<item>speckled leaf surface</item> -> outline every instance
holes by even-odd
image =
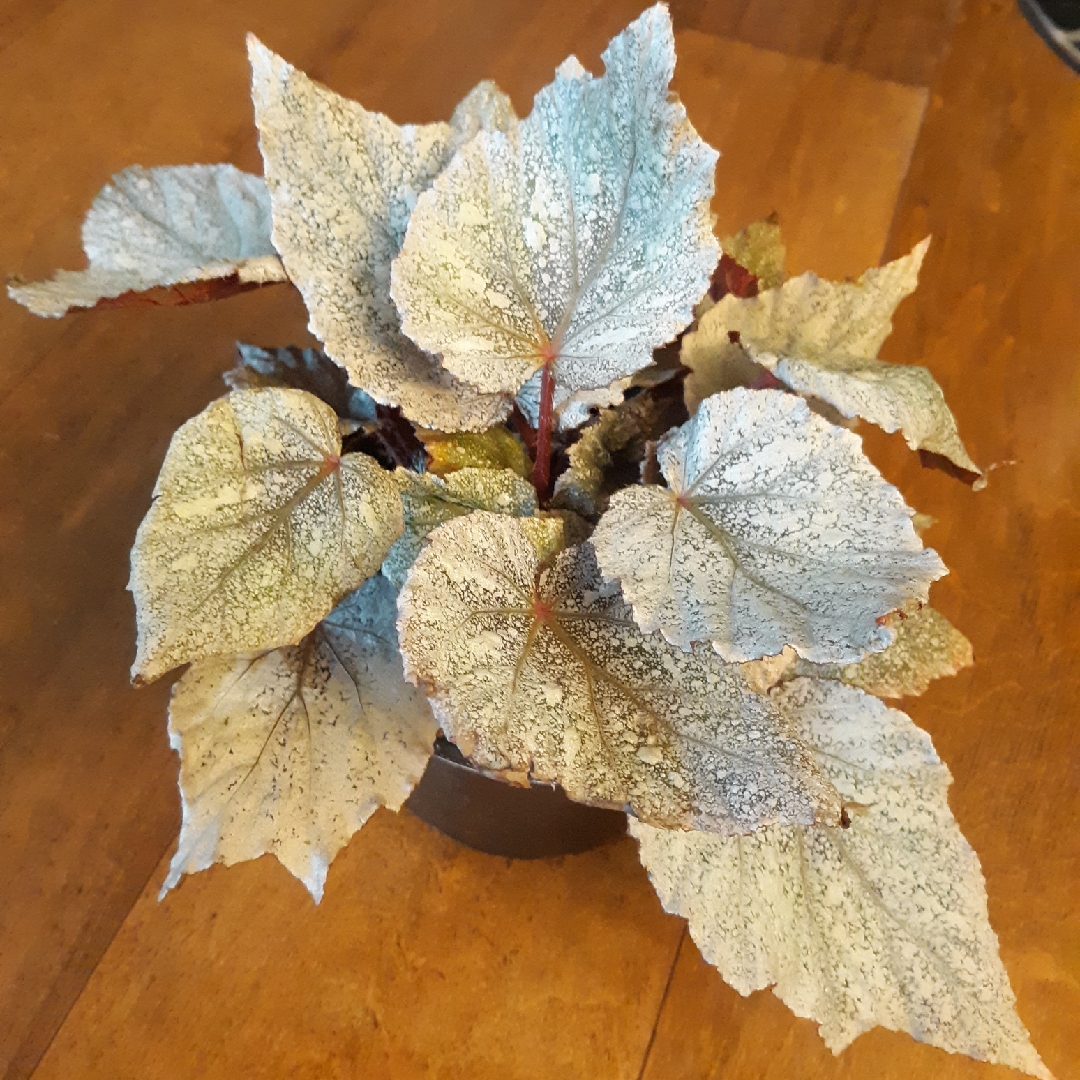
[[[488,427],[507,414],[511,403],[505,395],[482,395],[461,384],[400,332],[400,319],[389,294],[390,263],[398,251],[417,198],[448,161],[456,146],[487,124],[514,125],[509,100],[490,84],[480,84],[461,105],[452,122],[401,126],[327,90],[249,36],[253,100],[273,212],[273,239],[309,310],[309,327],[357,384],[381,403],[399,406],[417,424],[443,430],[478,430]]]
[[[932,374],[925,368],[884,362],[875,359],[890,331],[895,307],[916,288],[919,270],[929,243],[927,238],[903,257],[882,267],[869,269],[855,282],[829,282],[808,272],[747,300],[727,295],[701,318],[698,329],[684,338],[681,359],[693,370],[699,399],[716,389],[730,358],[733,333],[754,359],[791,388],[826,401],[847,418],[860,417],[890,432],[900,430],[909,446],[945,456],[966,472],[981,474],[960,441],[956,423]]]
[[[686,649],[692,642],[710,640],[726,660],[745,661],[776,654],[789,644],[808,660],[854,661],[889,644],[894,634],[877,620],[910,600],[926,601],[930,583],[947,572],[935,552],[924,549],[911,524],[911,510],[862,453],[860,439],[812,414],[803,400],[783,392],[736,389],[707,399],[693,418],[661,441],[657,456],[668,487],[642,484],[615,493],[592,538],[603,573],[619,580],[643,631],[661,630],[668,640]]]
[[[400,489],[404,510],[405,531],[392,547],[383,564],[382,571],[397,588],[401,586],[409,569],[426,542],[428,534],[440,524],[478,509],[521,517],[529,517],[537,512],[536,492],[532,485],[510,470],[467,467],[450,473],[444,479],[428,474],[419,474],[399,467],[393,475]]]
[[[399,598],[401,644],[407,675],[425,687],[442,728],[482,769],[560,784],[575,800],[618,807],[660,825],[743,832],[773,821],[837,822],[841,806],[773,703],[750,690],[738,670],[707,649],[685,653],[639,632],[619,594],[603,583],[588,543],[560,552],[550,566],[542,569],[536,548],[517,519],[479,512],[441,525],[414,564]]]
[[[816,751],[822,767],[852,809],[850,829],[774,827],[744,838],[661,830],[631,820],[630,827],[665,910],[687,917],[694,942],[728,982],[743,995],[770,986],[796,1015],[815,1020],[828,1047],[838,1053],[864,1031],[882,1025],[945,1049],[1049,1078],[1020,1019],[988,917],[985,886],[978,860],[948,808],[947,791],[951,778],[925,734],[905,716],[857,689],[801,678],[772,696],[797,723],[801,735]]]
[[[251,652],[299,642],[340,600],[375,572],[403,527],[401,499],[391,475],[365,454],[341,455],[336,414],[325,404],[303,391],[270,388],[236,391],[212,404],[175,432],[155,487],[153,504],[139,528],[132,554],[130,584],[138,616],[138,650],[131,674],[143,680],[153,679],[179,664],[215,655]]]
[[[835,678],[882,698],[896,698],[919,695],[925,692],[933,680],[953,675],[974,662],[971,642],[942,615],[928,605],[905,617],[893,616],[887,621],[896,633],[895,641],[882,652],[869,655],[859,663],[840,666],[815,666],[813,671],[803,670],[805,665],[795,663],[792,670],[797,673],[813,674],[823,678]]]
[[[397,810],[421,777],[438,727],[422,694],[404,680],[397,643],[395,590],[378,574],[345,599],[304,641],[251,658],[214,658],[194,664],[175,687],[170,709],[170,742],[181,758],[180,786],[183,805],[182,834],[161,894],[176,885],[181,876],[220,863],[230,865],[271,853],[320,900],[331,860],[380,805]]]
[[[605,76],[592,78],[573,57],[560,66],[555,81],[536,96],[533,110],[513,134],[483,133],[461,150],[430,190],[420,196],[393,271],[393,296],[402,313],[404,331],[460,378],[486,392],[516,393],[545,362],[553,360],[557,397],[606,386],[650,363],[653,349],[670,340],[687,325],[719,256],[709,212],[716,152],[701,141],[668,89],[675,61],[673,32],[666,8],[658,4],[613,40],[604,54]]]
[[[9,285],[9,295],[39,316],[58,317],[72,309],[92,307],[100,300],[158,287],[237,275],[242,282],[286,281],[285,271],[271,242],[270,203],[264,180],[227,164],[146,169],[136,165],[119,173],[97,194],[82,226],[82,240],[90,268],[80,271],[58,271],[50,281]]]

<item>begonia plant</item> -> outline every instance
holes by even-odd
[[[896,307],[914,288],[927,245],[850,283],[786,275],[778,224],[770,219],[718,242],[710,209],[717,152],[700,138],[669,86],[676,58],[668,10],[656,5],[610,42],[599,78],[569,57],[523,119],[493,83],[477,85],[446,122],[401,126],[317,84],[252,37],[248,46],[264,178],[226,164],[125,170],[98,194],[82,228],[89,268],[9,290],[38,315],[134,303],[189,303],[290,282],[302,295],[322,350],[242,345],[225,394],[175,432],[131,556],[131,582],[138,618],[137,683],[187,665],[170,702],[169,737],[181,760],[182,832],[163,892],[191,872],[273,853],[320,900],[331,860],[379,806],[398,809],[421,776],[439,731],[478,769],[508,782],[558,784],[572,800],[622,810],[665,909],[685,917],[703,954],[741,994],[769,986],[797,1015],[812,1018],[835,1053],[877,1024],[953,1051],[1049,1077],[1020,1020],[989,920],[983,875],[947,804],[950,775],[923,731],[884,700],[915,693],[972,662],[969,642],[926,602],[945,565],[920,539],[917,516],[865,456],[855,421],[874,423],[970,482],[982,481],[929,370],[877,359]]]

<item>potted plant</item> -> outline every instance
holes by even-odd
[[[170,702],[169,735],[181,758],[182,833],[165,889],[196,870],[273,853],[320,899],[331,859],[378,806],[399,808],[422,776],[439,732],[478,772],[516,785],[557,784],[573,801],[623,813],[666,909],[684,915],[702,952],[742,994],[769,985],[837,1051],[877,1024],[951,1050],[1048,1076],[1020,1020],[989,922],[982,874],[947,805],[949,774],[923,731],[882,700],[913,694],[972,660],[967,640],[927,604],[930,585],[947,570],[917,534],[918,518],[863,454],[855,419],[900,432],[927,460],[976,485],[984,482],[929,371],[876,359],[897,304],[914,289],[927,244],[851,283],[785,276],[778,224],[764,221],[717,242],[709,209],[717,153],[700,139],[668,88],[676,59],[670,19],[660,4],[610,42],[599,78],[568,58],[522,120],[494,84],[480,83],[444,123],[402,127],[320,87],[253,38],[248,41],[265,178],[222,165],[123,171],[97,196],[83,227],[90,268],[10,290],[39,315],[128,303],[190,303],[289,281],[301,292],[323,351],[240,346],[228,393],[176,431],[132,553],[131,585],[138,613],[137,683],[188,664]]]

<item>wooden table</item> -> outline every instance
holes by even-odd
[[[179,826],[175,763],[165,738],[166,684],[135,693],[126,683],[134,642],[126,554],[172,431],[218,393],[234,340],[307,343],[302,305],[289,289],[272,289],[197,309],[101,312],[48,323],[4,302],[0,324],[0,1076],[14,1078],[388,1077],[703,1080],[708,1077],[988,1078],[1007,1073],[877,1030],[836,1058],[767,991],[743,1000],[704,965],[679,921],[662,913],[630,841],[553,862],[509,863],[461,849],[406,814],[378,813],[333,865],[321,907],[271,858],[190,878],[160,905],[155,898]],[[919,293],[903,305],[885,356],[929,365],[944,387],[975,459],[1002,464],[982,494],[921,468],[897,439],[867,432],[870,452],[916,507],[938,519],[928,537],[952,569],[932,600],[973,639],[977,666],[906,705],[955,773],[950,804],[984,864],[993,919],[1025,1022],[1058,1080],[1080,1076],[1080,859],[1077,749],[1080,382],[1080,80],[1052,57],[1007,0],[681,0],[673,5],[680,55],[677,84],[701,133],[721,149],[716,206],[721,233],[777,209],[789,240],[789,270],[849,276],[934,234]],[[602,44],[642,9],[642,0],[321,2],[173,0],[0,0],[0,267],[32,278],[79,264],[78,221],[99,186],[123,165],[226,161],[259,171],[242,38],[248,28],[313,76],[401,121],[439,119],[479,77],[496,77],[522,111],[570,50],[595,69]]]

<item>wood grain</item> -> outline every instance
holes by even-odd
[[[943,52],[961,6],[960,0],[724,0],[704,3],[699,0],[672,0],[670,7],[677,27],[711,33],[790,55],[839,65],[884,79],[917,86],[927,86]]]
[[[308,343],[299,298],[286,286],[192,309],[87,313],[59,321],[37,319],[7,300],[0,301],[0,853],[0,1074],[9,1080],[29,1075],[177,831],[176,761],[164,737],[166,686],[135,694],[126,681],[132,653],[133,613],[126,586],[127,552],[173,430],[223,390],[219,380],[238,338],[262,344]],[[79,264],[78,225],[93,195],[112,172],[134,162],[150,165],[226,160],[260,170],[248,93],[243,31],[251,29],[335,86],[404,121],[446,116],[460,95],[494,68],[523,107],[571,47],[593,64],[607,39],[639,11],[640,4],[582,3],[562,17],[541,5],[438,5],[420,0],[402,4],[323,4],[321,11],[281,1],[223,4],[200,0],[100,0],[92,4],[36,5],[0,64],[0,180],[0,267],[32,277]],[[403,21],[418,28],[408,50],[397,49]],[[527,50],[527,62],[513,63],[515,48]]]
[[[159,905],[154,894],[164,875],[164,862],[129,916],[71,1017],[35,1073],[36,1078],[137,1076],[146,1080],[186,1077],[408,1077],[434,1075],[446,1078],[572,1076],[635,1078],[682,929],[663,917],[628,838],[586,855],[531,862],[511,861],[470,851],[433,831],[410,814],[380,811],[332,865],[324,902],[316,909],[303,888],[269,857],[226,870],[218,867],[186,881]]]
[[[879,261],[927,102],[927,91],[887,82],[837,66],[785,55],[695,31],[677,33],[678,62],[675,83],[697,130],[721,152],[713,204],[718,235],[724,236],[777,212],[787,249],[787,272],[797,274],[809,269],[834,278],[856,275]]]
[[[812,245],[817,266],[830,273],[853,273],[878,259],[925,102],[925,93],[803,60],[793,60],[693,32],[679,35],[680,84],[704,136],[724,146],[728,154],[716,204],[730,230],[776,208],[791,222],[792,261],[809,258]],[[91,596],[74,594],[71,576],[60,576],[51,612],[53,623],[91,599],[86,618],[101,608],[128,610],[121,588],[126,546],[145,504],[155,465],[176,425],[216,391],[215,377],[229,352],[222,336],[234,328],[266,344],[296,335],[279,327],[300,323],[294,296],[280,300],[272,290],[213,307],[166,313],[102,313],[84,317],[87,338],[69,344],[53,363],[36,370],[9,400],[9,414],[24,400],[23,426],[30,429],[46,401],[63,396],[63,384],[42,384],[46,371],[63,380],[73,367],[84,373],[76,397],[79,409],[100,409],[106,417],[136,409],[160,378],[165,400],[142,416],[138,433],[124,431],[124,421],[105,422],[107,442],[87,447],[84,460],[89,476],[123,474],[127,480],[104,497],[91,483],[88,495],[77,492],[87,481],[79,476],[76,488],[43,488],[25,522],[75,501],[71,529],[85,529],[88,561],[104,558],[117,572],[103,577]],[[126,876],[112,897],[104,896],[87,837],[76,829],[67,834],[70,848],[60,862],[65,873],[96,886],[84,902],[67,900],[64,918],[79,926],[84,918],[101,918],[92,938],[100,949],[111,917],[118,923],[132,899],[131,885],[143,882],[175,826],[174,776],[165,750],[161,697],[146,705],[123,686],[123,665],[130,655],[130,624],[119,614],[104,648],[111,648],[113,691],[103,701],[129,701],[144,763],[129,782],[121,776],[132,750],[120,739],[107,744],[111,764],[89,779],[63,771],[64,791],[83,800],[82,821],[115,822],[119,840],[132,810],[114,805],[109,792],[125,784],[157,812],[156,825],[123,865]],[[77,1074],[95,1061],[111,1062],[129,1042],[133,1060],[176,1060],[175,1046],[188,1039],[185,1007],[177,1006],[174,1023],[126,1018],[133,1001],[128,986],[135,971],[156,971],[160,957],[172,952],[178,929],[157,906],[151,886],[138,903],[138,937],[119,939],[52,1050],[50,1067]],[[36,944],[19,966],[19,984],[30,988],[36,975],[47,998],[27,1022],[31,1025],[16,1062],[30,1063],[93,963],[82,963],[62,982],[33,956],[46,939],[40,921],[54,918],[49,884],[41,884],[19,936]],[[315,64],[335,87],[365,98],[393,80],[359,61],[370,48],[385,48],[375,24],[368,23],[358,58],[349,51]],[[47,735],[38,720],[25,726],[29,746],[19,774],[41,785],[33,756],[54,745],[51,760],[66,762],[67,717]],[[50,574],[50,564],[62,561],[68,533],[59,546],[43,544],[32,528],[24,531],[27,582]],[[789,180],[760,185],[751,161],[762,127],[795,134],[770,148],[770,169]],[[604,1036],[600,1040],[584,1018],[580,1027],[564,1020],[559,1038],[568,1047],[597,1044],[629,1070],[631,1061]],[[468,993],[477,974],[467,954],[456,967],[449,952],[443,961],[446,1001]],[[260,896],[292,895],[292,885],[271,861],[252,869]],[[388,1014],[383,1023],[396,1041],[395,1068],[404,1068],[405,1033],[418,1020],[407,1010]],[[159,979],[180,1000],[203,1000],[209,992],[197,962],[192,982],[183,988],[166,972]],[[537,56],[537,34],[551,31],[542,21],[524,26],[510,48],[524,56]],[[121,400],[108,399],[115,382],[101,385],[84,358],[111,354],[110,379],[120,379]],[[204,919],[208,899],[198,888],[187,887],[178,900],[188,920]],[[667,972],[677,933],[652,904],[653,918],[666,927],[668,959],[652,957],[649,977]],[[834,213],[837,203],[854,176],[870,179],[841,222]],[[469,1044],[459,1050],[444,1049],[444,1066],[466,1069],[478,1061],[479,1047]],[[632,948],[637,927],[613,928],[607,947],[613,958]],[[25,656],[21,671],[49,682],[48,653]],[[269,1004],[251,1017],[251,1036],[282,1023]],[[60,792],[21,789],[18,804],[61,803]],[[521,99],[515,64],[495,58],[494,71]],[[411,918],[435,900],[423,887],[415,886],[407,907]],[[39,603],[31,642],[49,640],[48,609]],[[647,1033],[653,1016],[634,994],[625,1004]],[[98,716],[74,701],[89,741],[100,731]],[[381,938],[366,938],[354,946],[368,951],[371,965],[382,965]],[[19,879],[34,880],[35,845],[26,842]],[[617,994],[606,999],[613,1015],[599,1027],[606,1032],[621,1024]],[[840,170],[834,166],[839,138],[855,142]],[[530,1015],[541,1024],[540,1004],[554,989],[539,987]],[[640,903],[648,901],[648,886],[641,871],[633,871]],[[245,967],[250,947],[246,940],[227,962]],[[30,456],[18,481],[21,487],[40,465]],[[354,79],[356,70],[368,71],[366,84],[337,79],[339,69]],[[194,370],[173,360],[193,350],[199,357]],[[51,941],[54,956],[64,962],[67,939]],[[512,1075],[531,1076],[523,1057],[516,1059]],[[81,636],[70,645],[74,663],[84,654]],[[455,95],[474,81],[455,74]],[[548,76],[529,69],[527,88]],[[206,1046],[220,1039],[207,1019]],[[18,1016],[16,1001],[33,1003],[33,995],[21,993],[10,1006]],[[406,115],[423,115],[428,105],[418,101]],[[568,957],[565,962],[584,980],[588,973]],[[233,879],[226,874],[216,888],[227,893]],[[819,222],[834,223],[820,244]],[[64,470],[63,445],[56,451],[57,469]],[[266,926],[267,940],[277,940],[282,932]],[[582,28],[574,23],[567,31],[583,41]],[[146,365],[151,336],[156,360]],[[413,843],[424,846],[424,835],[412,832]],[[439,865],[439,848],[425,856]],[[726,103],[722,110],[711,105],[714,96]],[[823,136],[834,118],[832,141]],[[498,933],[518,931],[500,923]],[[241,312],[251,321],[237,327]],[[221,990],[220,1004],[233,991]]]
[[[1080,918],[1080,839],[1073,825],[1080,810],[1080,752],[1075,711],[1080,689],[1080,562],[1080,368],[1076,341],[1080,266],[1080,81],[1030,33],[1012,3],[968,3],[932,90],[931,104],[899,204],[888,255],[896,257],[929,232],[934,236],[918,292],[901,306],[885,357],[927,364],[942,384],[972,453],[980,463],[1012,462],[991,473],[989,489],[974,494],[940,474],[922,470],[900,440],[866,430],[869,451],[914,506],[938,519],[927,537],[953,571],[932,590],[932,602],[972,639],[977,665],[903,706],[928,731],[955,778],[949,802],[984,866],[991,915],[1024,1019],[1048,1067],[1062,1080],[1080,1075]],[[906,1037],[876,1029],[835,1059],[823,1048],[811,1022],[794,1019],[768,991],[741,1000],[686,943],[662,1013],[644,1080],[872,1077],[881,1080],[925,1076],[971,1080],[1010,1075],[1010,1071],[917,1045]]]
[[[235,336],[265,344],[305,341],[299,300],[285,288],[185,311],[109,312],[44,323],[5,303],[0,310],[0,1026],[0,1075],[22,1080],[43,1055],[39,1077],[366,1076],[637,1077],[650,1042],[646,1077],[994,1075],[996,1071],[875,1031],[837,1060],[768,993],[741,1000],[681,941],[682,923],[662,914],[629,843],[555,863],[507,864],[461,850],[406,815],[378,814],[334,864],[320,909],[272,859],[195,876],[159,906],[155,896],[178,820],[174,761],[164,737],[164,685],[137,694],[125,684],[133,634],[125,555],[172,430],[215,395]],[[1067,820],[1076,813],[1076,747],[1068,707],[1075,698],[1076,411],[1078,388],[1072,312],[1078,288],[1078,87],[1006,4],[972,4],[954,32],[955,0],[801,0],[779,9],[748,0],[677,4],[680,89],[701,132],[723,150],[716,207],[723,231],[777,208],[788,231],[792,265],[842,277],[878,260],[911,159],[889,250],[895,255],[932,229],[936,236],[918,298],[904,305],[889,356],[927,362],[942,381],[978,460],[1022,458],[977,496],[917,467],[894,439],[871,442],[883,466],[938,523],[930,537],[955,570],[934,599],[974,639],[979,665],[912,707],[958,776],[951,803],[987,868],[992,913],[1028,1024],[1059,1080],[1080,1054],[1070,1016],[1080,1014],[1075,893],[1080,860]],[[437,119],[480,77],[495,76],[522,109],[568,51],[595,67],[600,48],[644,2],[373,3],[177,0],[66,0],[0,7],[1,266],[33,277],[78,261],[80,215],[107,175],[125,165],[227,160],[258,170],[241,38],[247,28],[329,85],[403,121]],[[923,84],[936,72],[924,133],[911,158],[927,95],[869,75]]]

